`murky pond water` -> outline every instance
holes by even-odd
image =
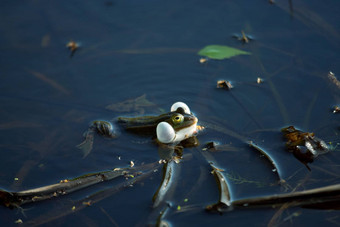
[[[220,215],[204,211],[205,206],[219,201],[219,187],[211,171],[210,161],[219,167],[229,183],[232,200],[317,188],[339,183],[340,115],[332,113],[332,108],[340,103],[340,82],[329,77],[330,70],[340,79],[339,52],[339,3],[335,1],[277,1],[276,5],[265,1],[94,1],[51,1],[32,0],[24,2],[2,1],[0,9],[0,65],[1,69],[0,86],[0,188],[10,191],[20,191],[47,185],[89,173],[130,166],[132,160],[136,166],[159,161],[158,148],[149,137],[142,137],[120,130],[117,140],[96,136],[92,152],[83,159],[83,152],[75,147],[83,140],[82,134],[93,119],[112,119],[119,116],[155,115],[168,110],[175,101],[182,101],[187,104],[205,128],[197,137],[201,146],[183,149],[183,159],[177,166],[171,189],[162,207],[152,208],[152,198],[162,180],[162,168],[128,187],[119,187],[126,179],[118,179],[93,186],[68,195],[40,202],[23,205],[23,211],[0,206],[1,226],[10,226],[20,219],[24,224],[126,226],[155,224],[160,217],[175,226],[276,225],[290,226],[333,225],[340,223],[338,211],[294,207],[234,209]],[[304,131],[312,132],[331,147],[330,152],[319,156],[307,167],[287,151],[280,129],[292,125]],[[252,54],[200,63],[197,51],[209,44],[225,45],[247,51]],[[275,161],[282,177],[287,184],[278,184],[278,176],[268,160],[247,145],[246,141],[252,141],[265,150]],[[225,145],[225,149],[215,152],[203,150],[205,144],[212,141]],[[222,79],[231,81],[234,88],[229,91],[216,88],[216,82]],[[242,31],[254,37],[248,44],[232,37]],[[66,45],[71,39],[80,44],[72,56]],[[111,109],[105,107],[132,99],[132,104]],[[258,77],[263,78],[263,83],[256,83]],[[76,201],[91,202],[87,206]],[[98,192],[97,197],[86,198]]]

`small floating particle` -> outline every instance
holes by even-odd
[[[60,183],[66,183],[70,181],[66,179],[65,180],[61,180]]]
[[[81,204],[88,206],[91,206],[92,205],[91,201],[85,201]]]
[[[79,46],[77,43],[71,40],[71,41],[68,42],[66,46],[68,48],[72,51],[76,51]]]
[[[130,161],[130,166],[131,168],[135,166],[133,165],[135,165],[133,161]]]
[[[179,163],[181,158],[177,156],[174,156],[173,159],[174,162],[178,164]]]
[[[17,224],[23,224],[23,223],[22,219],[19,219],[14,222]]]
[[[241,31],[242,35],[242,36],[240,40],[245,43],[249,43],[249,39],[248,38],[245,34],[243,30]]]
[[[17,181],[20,179],[16,177],[15,176],[14,180]]]
[[[163,164],[161,163],[165,164],[166,162],[166,160],[161,159],[157,162],[160,164]]]
[[[340,113],[340,107],[339,106],[335,106],[333,112],[334,113]]]
[[[179,204],[177,207],[178,212],[179,211],[181,210],[181,206]]]
[[[71,52],[71,56],[70,54],[71,58],[79,47],[79,44],[75,42],[72,40],[70,41],[66,44],[66,46]]]
[[[205,129],[205,127],[203,126],[197,125],[196,128],[198,131],[201,131]]]
[[[257,84],[259,84],[263,83],[263,79],[259,77],[257,79]]]
[[[113,171],[117,171],[121,170],[121,168],[114,168]]]
[[[246,33],[242,30],[241,29],[241,34],[235,34],[231,37],[238,39],[237,40],[242,42],[244,44],[249,43],[252,39],[253,41],[253,37],[249,35],[245,34]]]
[[[72,208],[72,210],[73,212],[76,208],[74,205]]]
[[[186,198],[185,197],[184,202],[188,202],[188,199]]]
[[[206,58],[201,58],[200,57],[199,62],[202,64],[208,61],[208,59]]]
[[[206,143],[203,149],[201,149],[205,151],[206,150],[215,151],[216,150],[216,146],[217,144],[216,143],[212,141],[213,142],[210,142]]]
[[[217,88],[223,88],[227,90],[229,90],[233,88],[232,84],[231,83],[231,82],[224,80],[220,80],[218,81],[217,82]]]

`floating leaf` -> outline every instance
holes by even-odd
[[[212,59],[216,59],[220,60],[230,58],[234,56],[241,55],[250,55],[251,53],[234,48],[226,46],[220,45],[209,45],[205,47],[198,52],[198,55],[204,56]]]

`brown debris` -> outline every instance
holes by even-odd
[[[242,33],[242,37],[239,39],[244,43],[249,43],[249,39],[248,38],[245,34],[243,30],[240,32]]]
[[[85,201],[84,200],[83,205],[90,206],[92,205],[91,199],[90,201]]]
[[[321,154],[328,153],[329,149],[325,142],[319,138],[315,137],[314,133],[304,132],[298,130],[293,126],[289,126],[281,130],[287,140],[286,145],[288,151],[293,153],[296,158],[301,162],[310,170],[311,170],[307,164],[312,163],[317,156]]]
[[[241,34],[235,34],[231,37],[238,39],[236,40],[243,42],[241,43],[246,44],[248,43],[252,40],[254,39],[249,35],[248,35],[242,30],[241,29]]]
[[[286,145],[287,147],[291,147],[295,146],[304,145],[306,137],[314,137],[314,133],[303,132],[299,130],[295,129],[295,127],[294,126],[290,126],[286,128],[284,128],[281,130],[284,134],[287,140]]]
[[[72,40],[70,41],[66,44],[66,46],[71,52],[70,58],[71,56],[72,58],[74,54],[79,47],[79,44],[75,42]]]
[[[231,82],[224,80],[221,80],[217,81],[217,88],[222,88],[228,90],[232,89],[233,87],[231,83]]]
[[[210,142],[206,143],[203,149],[202,150],[216,151],[216,146],[217,144],[216,143],[212,141],[213,142]]]

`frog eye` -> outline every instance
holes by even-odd
[[[171,119],[174,124],[176,125],[182,123],[184,119],[183,115],[179,114],[175,114],[173,115],[172,115]]]
[[[181,102],[177,102],[175,103],[171,106],[171,110],[169,111],[173,112],[178,110],[178,108],[182,108],[184,111],[184,113],[189,114],[191,114],[191,112],[189,108],[185,103]]]
[[[173,128],[169,123],[165,122],[162,122],[158,124],[156,129],[157,139],[162,143],[169,143],[173,142],[176,136],[175,132]]]

